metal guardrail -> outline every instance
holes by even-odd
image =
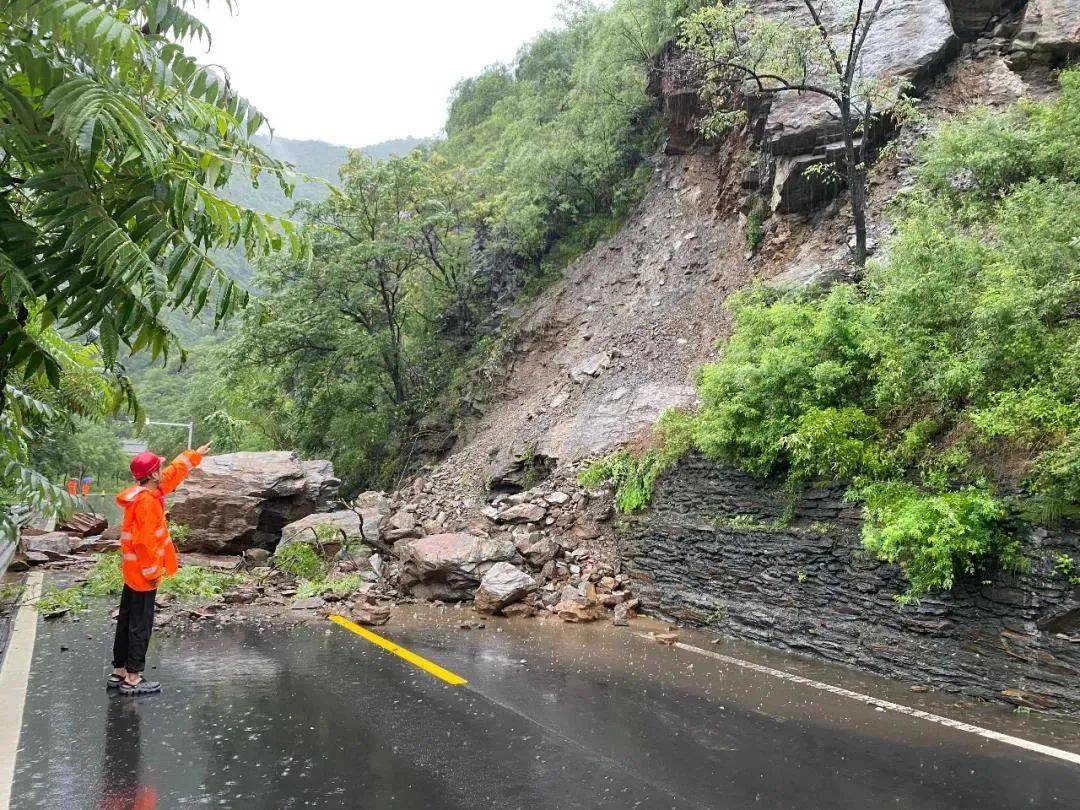
[[[8,509],[8,514],[14,524],[20,529],[33,521],[35,512],[29,507],[24,505],[16,505]],[[0,541],[0,576],[4,575],[18,547],[18,541],[10,542]]]
[[[33,520],[34,512],[29,506],[19,504],[9,508],[8,513],[13,523],[20,528],[29,524]]]

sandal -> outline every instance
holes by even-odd
[[[137,683],[131,684],[125,681],[119,687],[120,694],[131,695],[138,695],[155,693],[161,691],[161,684],[157,682],[151,682],[141,678]]]
[[[124,677],[114,674],[110,674],[106,681],[106,689],[117,689],[124,681]]]

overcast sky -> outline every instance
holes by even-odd
[[[213,43],[207,54],[205,44],[190,48],[201,60],[226,66],[235,88],[267,115],[278,136],[320,139],[347,146],[363,146],[398,137],[434,135],[441,129],[451,88],[461,78],[475,74],[491,62],[511,60],[520,45],[555,24],[559,0],[239,0],[237,14],[231,15],[220,0],[198,13],[212,31]]]

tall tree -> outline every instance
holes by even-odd
[[[472,253],[474,201],[467,174],[419,151],[377,164],[355,151],[342,169],[340,189],[327,201],[303,207],[306,218],[316,227],[312,261],[284,259],[268,263],[258,280],[266,292],[232,349],[239,384],[272,367],[291,403],[279,403],[281,418],[293,422],[297,444],[311,452],[330,453],[350,484],[378,484],[394,464],[403,438],[430,405],[450,370],[444,360],[454,352],[456,340],[470,336],[480,311],[478,282]]]
[[[868,76],[862,67],[863,50],[871,30],[879,16],[884,0],[804,0],[790,12],[756,13],[747,0],[735,0],[699,10],[682,21],[681,44],[700,59],[704,74],[703,97],[712,108],[702,125],[713,134],[746,119],[744,100],[755,96],[769,99],[792,93],[810,93],[829,99],[836,108],[843,143],[844,169],[855,228],[855,262],[861,268],[866,261],[866,154],[869,145],[867,131],[876,116],[904,114],[908,109],[904,102],[905,82],[897,78]]]
[[[94,344],[104,377],[119,381],[121,352],[148,349],[156,359],[178,345],[162,317],[171,309],[193,316],[210,306],[218,324],[244,305],[248,295],[214,263],[212,250],[240,245],[253,257],[286,248],[298,256],[307,250],[304,235],[288,220],[251,211],[226,200],[218,193],[235,171],[256,179],[264,172],[287,189],[291,186],[284,168],[250,142],[264,124],[263,116],[234,91],[225,76],[185,55],[183,41],[210,38],[207,29],[190,11],[196,0],[0,0],[0,443],[0,487],[45,509],[64,507],[63,496],[26,463],[24,434],[31,414],[43,416],[50,407],[31,395],[32,387],[60,389],[64,367],[64,339]],[[0,534],[12,533],[6,515],[0,515]]]

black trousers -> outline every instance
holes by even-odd
[[[113,668],[125,667],[129,672],[140,673],[145,669],[145,658],[153,627],[156,591],[136,591],[125,585],[122,592],[117,620],[113,651]]]

